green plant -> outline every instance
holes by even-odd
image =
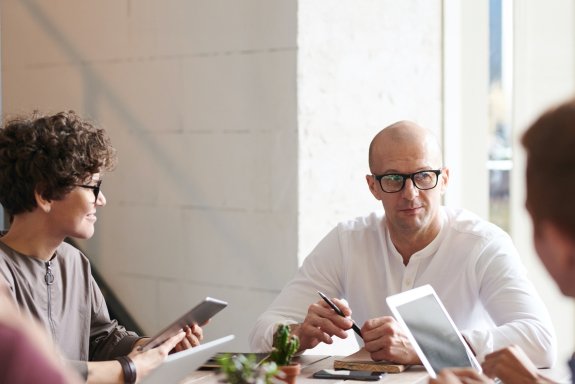
[[[289,365],[294,354],[298,351],[300,343],[298,337],[290,334],[290,329],[288,325],[284,324],[280,324],[274,334],[273,349],[268,359],[280,366]]]
[[[225,376],[225,381],[231,384],[273,384],[272,378],[278,373],[278,369],[276,363],[272,362],[263,362],[258,365],[256,356],[252,354],[245,355],[243,354],[225,354],[218,357],[217,360],[220,366],[220,370]]]

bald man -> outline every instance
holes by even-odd
[[[269,351],[272,346],[272,335],[278,323],[289,323],[292,333],[300,338],[302,351],[323,343],[331,344],[334,336],[345,339],[352,324],[350,319],[337,315],[317,294],[318,289],[330,297],[347,317],[351,315],[361,328],[364,346],[374,360],[387,360],[407,364],[419,364],[417,355],[391,314],[385,300],[387,296],[426,284],[433,286],[479,360],[486,354],[511,344],[520,345],[539,367],[551,366],[554,360],[556,340],[547,310],[528,279],[515,247],[506,232],[465,210],[449,208],[441,205],[441,199],[448,185],[450,173],[443,165],[440,145],[432,133],[412,122],[400,121],[380,131],[372,140],[369,151],[369,173],[366,177],[367,184],[374,197],[382,203],[384,209],[337,225],[316,247],[306,259],[294,278],[258,319],[250,335],[251,348],[256,351]]]

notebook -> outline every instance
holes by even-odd
[[[481,373],[481,367],[449,315],[433,288],[429,284],[414,289],[390,296],[386,300],[397,321],[402,325],[410,341],[430,376],[435,379],[441,369],[451,367],[472,367]]]
[[[360,350],[348,356],[334,359],[334,369],[359,370],[376,372],[397,373],[403,372],[408,366],[387,361],[372,361],[370,354],[363,347]]]
[[[192,373],[219,351],[222,351],[224,346],[234,339],[234,335],[229,335],[224,337],[208,342],[199,346],[175,353],[169,355],[163,363],[157,368],[142,380],[141,384],[156,384],[177,383],[181,382],[184,378]]]

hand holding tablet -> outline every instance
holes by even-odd
[[[227,306],[227,302],[212,298],[206,297],[204,300],[184,314],[168,326],[147,341],[142,347],[142,351],[146,351],[155,347],[156,347],[188,326],[194,324],[203,325],[217,313]]]
[[[424,285],[419,287],[390,296],[386,298],[389,307],[397,320],[402,326],[421,361],[431,377],[435,379],[441,369],[455,367],[470,367],[479,372],[483,370],[435,291],[431,285]]]

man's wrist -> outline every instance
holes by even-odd
[[[300,345],[297,352],[299,354],[307,349],[303,344],[302,346],[302,339],[300,336],[300,331],[302,324],[300,323],[291,323],[293,324],[289,324],[290,335],[292,335],[297,336],[300,340]]]
[[[292,323],[294,324],[289,324],[289,327],[290,335],[294,335],[299,337],[299,330],[302,324],[296,323]]]

